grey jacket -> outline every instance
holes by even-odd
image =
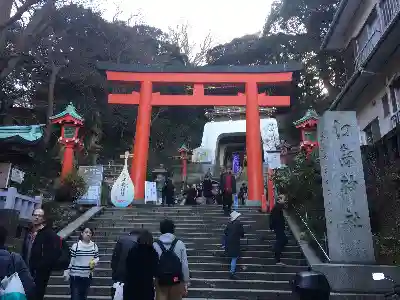
[[[175,246],[174,251],[180,260],[182,264],[182,271],[184,278],[184,282],[187,283],[190,281],[190,273],[188,263],[186,247],[184,243],[180,240],[179,239]],[[167,250],[171,247],[171,245],[172,241],[176,239],[175,235],[168,233],[167,233],[160,236],[159,239],[164,245]],[[155,242],[153,245],[154,248],[157,252],[160,258],[162,251],[159,245]]]

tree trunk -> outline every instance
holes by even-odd
[[[0,24],[3,24],[7,22],[10,18],[13,1],[14,0],[1,0],[0,3]],[[0,52],[1,56],[4,56],[6,41],[7,30],[2,30],[0,33]]]
[[[48,104],[47,111],[46,115],[47,125],[44,132],[44,145],[47,146],[50,140],[52,131],[52,125],[50,121],[50,117],[54,114],[54,93],[57,76],[61,68],[60,66],[53,65],[51,73],[49,82],[48,99]]]

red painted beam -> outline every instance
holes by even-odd
[[[172,83],[202,84],[213,83],[244,83],[248,82],[263,83],[288,83],[292,82],[292,72],[276,73],[201,73],[136,73],[124,72],[106,71],[107,76],[107,80],[112,81],[137,82],[148,81],[155,83],[157,82]]]
[[[158,93],[153,93],[151,104],[153,106],[246,106],[246,95],[242,94],[235,96],[215,96],[193,95],[161,95]],[[264,94],[258,94],[258,106],[269,107],[290,107],[290,96],[268,96]],[[109,94],[107,103],[112,104],[138,105],[140,100],[140,94],[136,92],[132,94]]]

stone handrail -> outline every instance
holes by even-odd
[[[39,196],[31,197],[19,194],[16,188],[11,187],[6,191],[0,189],[0,209],[13,209],[19,211],[19,215],[20,219],[31,219],[34,209],[41,207],[42,202],[42,198]]]

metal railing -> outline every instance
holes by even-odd
[[[400,0],[385,0],[381,2],[380,7],[382,18],[382,24],[385,30],[387,28],[395,17],[400,11]]]
[[[377,30],[371,35],[371,36],[359,52],[355,60],[355,61],[356,70],[358,70],[361,66],[366,60],[369,56],[378,42],[381,36],[381,31]]]
[[[323,246],[320,241],[317,237],[313,230],[311,228],[307,221],[308,219],[308,215],[307,211],[303,205],[303,207],[305,216],[303,216],[299,210],[294,206],[293,207],[293,208],[298,218],[302,224],[301,224],[307,231],[312,240],[315,244],[322,255],[326,262],[330,262],[330,260],[327,249],[327,239],[325,231],[324,233],[324,237],[323,237],[325,246],[324,244]]]

